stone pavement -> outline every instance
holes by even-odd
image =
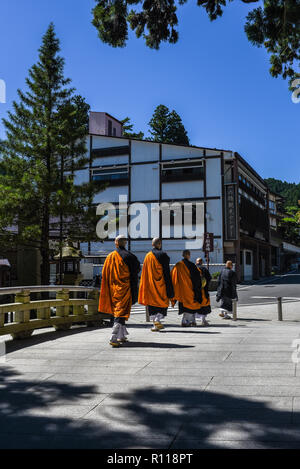
[[[36,331],[29,340],[7,342],[6,363],[0,363],[0,448],[143,448],[160,449],[237,448],[300,448],[300,369],[292,360],[292,341],[300,338],[300,302],[291,302],[283,305],[284,322],[276,321],[276,305],[259,305],[238,308],[239,320],[235,322],[219,319],[217,309],[210,316],[211,327],[181,328],[179,318],[175,310],[168,314],[165,331],[153,334],[145,321],[144,307],[135,307],[129,323],[130,341],[119,349],[111,349],[108,344],[110,328],[89,328],[77,326],[66,332]]]

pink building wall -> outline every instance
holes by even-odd
[[[95,112],[91,111],[89,117],[89,134],[100,135],[122,137],[123,133],[123,126],[121,122],[112,116],[105,112]]]

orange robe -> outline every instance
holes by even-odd
[[[120,255],[117,251],[114,251],[108,255],[105,261],[102,272],[102,278],[99,303],[99,311],[105,313],[111,314],[115,317],[121,317],[128,319],[129,317],[132,303],[132,299],[130,281],[130,273],[129,268],[125,263]]]
[[[188,268],[183,261],[179,261],[173,268],[171,272],[171,276],[174,289],[174,297],[172,300],[173,307],[177,301],[183,305],[183,308],[197,312],[201,307],[201,303],[195,300],[195,296],[190,272]]]
[[[156,258],[151,250],[146,256],[143,263],[143,267],[141,277],[139,291],[138,302],[146,306],[153,306],[161,308],[167,308],[169,305],[169,299],[167,293],[165,281],[163,273],[163,268],[160,262]]]

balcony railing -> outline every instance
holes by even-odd
[[[33,286],[5,288],[0,288],[0,300],[3,295],[13,295],[13,302],[5,304],[0,304],[0,336],[11,334],[13,338],[25,338],[30,336],[34,330],[47,327],[53,327],[57,330],[66,330],[70,328],[73,323],[84,322],[101,324],[104,317],[109,317],[98,312],[99,290],[91,287],[71,286]],[[49,298],[45,299],[32,299],[31,297],[47,291]],[[69,294],[73,291],[72,298]],[[79,291],[81,294],[79,299],[78,295]],[[56,298],[51,298],[54,294]]]

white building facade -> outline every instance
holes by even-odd
[[[130,248],[142,262],[145,255],[151,248],[151,239],[155,234],[163,238],[163,249],[167,251],[173,264],[181,259],[182,250],[188,248],[192,250],[192,259],[205,256],[202,249],[204,233],[213,233],[214,250],[210,255],[210,263],[224,263],[224,232],[225,228],[224,217],[224,163],[234,158],[232,151],[157,143],[149,141],[96,135],[88,135],[88,149],[90,156],[90,166],[76,174],[76,183],[96,180],[107,184],[107,188],[96,195],[94,199],[95,209],[99,204],[112,203],[118,208],[120,197],[127,198],[128,206],[134,206],[134,215],[128,215],[128,224],[139,216],[137,202],[146,207],[149,219],[147,228],[136,226],[128,234]],[[171,206],[179,204],[183,207],[182,220],[185,213],[193,212],[187,230],[188,237],[183,232],[179,239],[174,231],[178,219],[176,210],[171,210],[171,226],[168,234],[167,215],[164,219],[164,209],[160,209],[163,204]],[[95,258],[109,252],[114,248],[113,239],[116,233],[111,233],[111,238],[102,242],[82,243],[81,248],[84,254]],[[192,232],[196,233],[192,239]]]

